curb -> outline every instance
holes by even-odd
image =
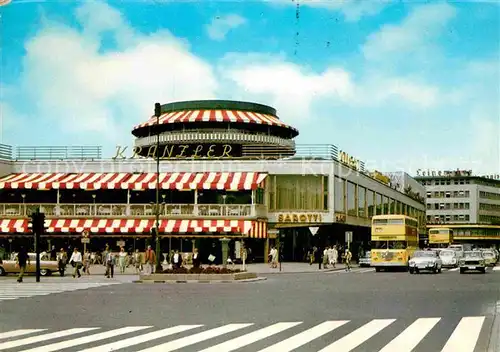
[[[292,272],[288,271],[266,272],[259,272],[256,274],[265,275],[273,275],[294,274],[312,274],[323,273],[341,271],[346,269],[344,268],[333,268],[331,269],[319,269],[316,271],[300,271]],[[357,268],[359,267],[353,265],[352,269]]]
[[[233,280],[138,280],[132,281],[132,283],[141,284],[182,284],[191,283],[208,284],[231,283],[247,283],[251,282],[264,281],[268,279],[265,277],[258,277],[253,279]]]
[[[488,352],[496,352],[500,351],[500,301],[498,301],[496,305],[495,315],[494,318],[492,326],[490,338],[488,346]]]

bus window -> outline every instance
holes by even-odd
[[[373,241],[372,244],[372,248],[375,249],[406,249],[408,244],[404,241]]]
[[[404,225],[404,220],[402,219],[388,219],[388,222],[386,223],[393,225]]]
[[[374,219],[373,221],[373,225],[386,225],[387,223],[387,219]]]

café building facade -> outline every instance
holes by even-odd
[[[179,102],[162,105],[160,117],[154,116],[133,128],[134,148],[118,147],[114,156],[102,157],[100,147],[0,147],[0,245],[7,248],[32,240],[28,220],[33,209],[40,208],[46,215],[46,233],[44,240],[47,246],[79,245],[84,232],[90,237],[89,249],[100,250],[107,243],[129,249],[143,249],[148,243],[158,213],[162,252],[172,249],[190,251],[194,245],[202,252],[220,257],[220,238],[231,239],[231,257],[238,259],[243,243],[249,250],[249,259],[265,261],[270,247],[279,241],[286,260],[303,260],[308,247],[345,242],[345,231],[352,232],[355,243],[368,247],[370,218],[377,214],[405,214],[418,218],[425,230],[424,189],[405,190],[380,173],[364,170],[364,164],[333,145],[296,145],[294,139],[300,132],[281,121],[275,109],[265,105],[243,102],[211,100]]]

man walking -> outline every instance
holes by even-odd
[[[78,251],[79,250],[75,247],[71,257],[70,260],[70,264],[72,264],[74,266],[74,270],[73,277],[74,279],[77,275],[79,279],[81,276],[79,269],[82,267],[82,254]]]
[[[145,262],[146,266],[145,267],[146,275],[149,275],[155,272],[156,255],[155,253],[152,249],[150,245],[149,245],[146,251],[145,256]]]
[[[18,264],[20,270],[19,275],[17,281],[19,283],[23,282],[23,278],[26,268],[26,266],[27,262],[29,266],[30,262],[29,257],[24,247],[21,247],[19,252],[17,256],[17,266]]]

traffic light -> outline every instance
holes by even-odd
[[[45,231],[45,214],[38,211],[31,213],[31,220],[28,226],[31,228],[33,233],[35,234],[42,235]]]
[[[155,117],[160,117],[161,115],[161,104],[159,103],[155,103]]]

